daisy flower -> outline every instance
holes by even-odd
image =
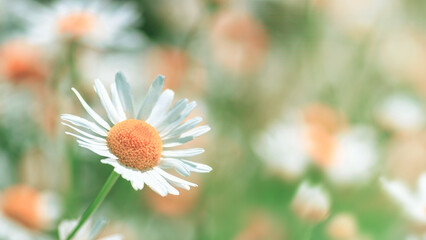
[[[90,107],[76,90],[72,89],[85,109],[94,121],[65,113],[61,117],[65,125],[76,131],[79,134],[67,132],[67,134],[74,136],[81,147],[86,148],[103,157],[102,163],[113,166],[114,171],[130,182],[134,190],[141,190],[145,184],[161,196],[169,194],[177,195],[180,193],[173,187],[177,187],[189,190],[191,186],[195,188],[196,184],[186,181],[168,173],[164,169],[173,168],[183,176],[189,176],[191,172],[206,173],[212,170],[209,166],[187,160],[186,158],[198,155],[205,151],[201,148],[173,150],[174,147],[184,144],[209,131],[210,127],[205,125],[196,127],[203,119],[197,117],[184,121],[196,106],[196,102],[190,102],[186,99],[181,99],[171,106],[174,96],[174,92],[168,89],[163,92],[164,76],[158,76],[153,82],[138,112],[135,110],[130,87],[122,73],[117,73],[115,83],[111,84],[111,98],[100,80],[95,80],[94,88],[108,116],[109,122],[105,120]]]
[[[102,238],[98,238],[99,235],[102,229],[105,225],[106,221],[102,220],[93,225],[90,221],[87,222],[75,236],[73,239],[78,240],[94,239],[101,240],[122,240],[123,238],[122,236],[118,234]],[[60,240],[65,240],[66,238],[71,232],[78,223],[78,221],[76,220],[65,220],[60,223],[58,230]]]
[[[426,205],[426,174],[424,174],[419,177],[416,192],[412,192],[407,185],[402,182],[394,180],[395,181],[390,181],[384,178],[380,179],[384,188],[389,194],[401,207],[407,216],[415,222],[424,225],[426,224],[426,211],[425,213]]]
[[[53,4],[53,6],[45,6],[32,3],[31,7],[26,6],[16,7],[16,12],[27,22],[30,36],[35,42],[47,44],[51,44],[60,41],[75,40],[86,44],[93,47],[102,47],[120,44],[123,46],[132,42],[135,38],[135,34],[126,30],[136,23],[137,17],[134,6],[127,4],[114,4],[109,1],[103,1],[97,0],[93,1],[71,0],[61,0]]]

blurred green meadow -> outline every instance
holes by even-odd
[[[374,240],[426,239],[426,197],[415,196],[413,202],[400,200],[383,188],[383,179],[398,180],[414,192],[418,186],[420,195],[426,186],[416,182],[426,169],[426,2],[419,0],[182,0],[156,0],[96,1],[100,10],[93,12],[77,9],[78,14],[93,14],[66,19],[67,4],[55,8],[59,3],[71,1],[0,0],[0,230],[0,239],[58,239],[58,224],[65,219],[77,219],[92,201],[112,171],[112,167],[100,163],[101,157],[79,146],[61,123],[60,115],[65,113],[88,116],[70,89],[75,88],[102,117],[107,116],[93,89],[95,77],[108,85],[113,82],[116,72],[122,71],[130,83],[136,103],[140,104],[157,74],[165,75],[165,87],[174,90],[177,97],[196,101],[198,105],[190,117],[201,116],[211,131],[186,145],[205,148],[205,153],[191,159],[213,167],[212,172],[204,174],[192,173],[186,180],[196,183],[198,187],[180,191],[180,195],[161,197],[148,187],[136,192],[127,180],[120,178],[91,220],[95,223],[102,219],[108,221],[99,236],[121,234],[124,239],[233,239],[237,240],[278,239],[301,240],[305,239]],[[296,208],[295,195],[303,181],[322,186],[330,207],[316,209],[316,198],[311,197]],[[88,37],[98,23],[105,20],[106,24]],[[45,192],[55,201],[44,201]],[[107,18],[116,14],[110,24]]]

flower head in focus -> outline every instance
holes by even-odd
[[[313,186],[307,183],[308,182],[303,182],[299,187],[292,201],[291,207],[294,212],[300,219],[315,223],[322,221],[327,218],[329,213],[330,207],[330,200],[328,195],[325,191],[321,186]]]
[[[178,195],[179,193],[173,186],[189,190],[190,186],[197,186],[196,184],[183,180],[168,173],[162,169],[175,168],[178,173],[184,176],[189,176],[191,172],[206,173],[212,171],[209,166],[186,160],[186,158],[198,155],[205,151],[201,148],[174,150],[172,148],[188,142],[210,130],[209,126],[196,126],[203,120],[200,116],[184,121],[196,106],[196,102],[190,102],[186,99],[181,99],[171,106],[174,96],[174,92],[168,89],[163,92],[164,76],[158,76],[152,84],[145,98],[139,111],[135,111],[130,87],[122,73],[117,73],[115,82],[111,86],[111,99],[103,84],[99,80],[95,80],[95,90],[108,116],[110,124],[101,117],[86,103],[77,90],[73,89],[81,103],[94,121],[65,113],[61,117],[65,125],[75,130],[78,134],[67,132],[67,134],[75,136],[80,146],[88,149],[105,158],[100,162],[113,166],[115,171],[125,179],[131,182],[132,187],[136,190],[142,189],[145,184],[162,196],[169,194]]]
[[[76,240],[97,239],[98,240],[122,240],[123,238],[122,236],[118,234],[102,238],[99,238],[99,235],[103,228],[106,223],[106,221],[102,220],[103,221],[98,221],[96,224],[92,225],[91,221],[88,221],[75,236],[73,239]],[[61,240],[65,240],[66,238],[71,232],[78,223],[78,220],[65,220],[60,223],[58,230],[59,234],[59,239]]]
[[[417,188],[416,192],[412,192],[408,186],[404,183],[396,180],[390,181],[384,178],[380,179],[384,188],[388,193],[401,207],[407,216],[416,223],[423,225],[425,225],[426,223],[426,174],[422,174],[418,179]]]
[[[109,1],[85,1],[79,0],[75,1],[69,0],[62,0],[57,2],[50,6],[35,5],[30,7],[27,6],[17,9],[18,14],[27,22],[30,36],[34,41],[45,44],[50,44],[63,41],[77,41],[93,47],[101,47],[115,45],[123,45],[134,38],[134,34],[128,30],[136,21],[137,15],[132,5],[126,4],[117,5]]]

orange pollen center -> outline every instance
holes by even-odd
[[[106,139],[109,150],[117,157],[120,163],[128,167],[140,170],[145,170],[153,167],[157,165],[163,150],[161,138],[156,129],[144,121],[132,119],[129,119],[118,123],[111,128]]]
[[[86,34],[87,34],[94,29],[96,22],[96,17],[90,13],[89,13],[83,11],[79,12],[71,13],[59,19],[58,24],[58,31],[63,34],[67,34],[73,37],[81,37]]]

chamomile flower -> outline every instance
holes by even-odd
[[[73,89],[81,103],[94,121],[65,113],[61,117],[65,125],[75,130],[78,134],[67,132],[67,134],[75,136],[80,146],[88,149],[104,158],[100,162],[113,166],[114,171],[130,182],[134,190],[141,190],[145,184],[162,196],[169,194],[178,195],[179,193],[173,186],[189,190],[191,186],[195,188],[196,184],[183,180],[162,169],[175,168],[177,172],[184,176],[189,176],[191,172],[206,173],[212,170],[209,166],[186,160],[186,158],[198,155],[205,151],[201,148],[174,150],[172,148],[188,142],[210,130],[209,126],[200,126],[195,128],[203,119],[197,117],[184,121],[195,107],[196,102],[190,102],[186,99],[181,99],[171,106],[174,96],[174,92],[168,89],[162,92],[164,81],[164,76],[158,76],[152,84],[145,98],[139,111],[135,110],[130,88],[122,73],[117,73],[115,83],[111,84],[111,99],[103,84],[99,80],[95,80],[94,88],[108,116],[109,124],[88,105],[77,91]]]
[[[127,29],[137,22],[137,15],[133,6],[128,4],[122,4],[118,5],[108,1],[102,1],[62,0],[55,3],[51,6],[46,6],[35,4],[29,8],[28,6],[19,8],[16,12],[28,23],[30,38],[36,42],[44,44],[49,44],[71,40],[83,43],[93,47],[102,47],[114,45],[127,45],[130,41],[135,40],[135,34]]]

